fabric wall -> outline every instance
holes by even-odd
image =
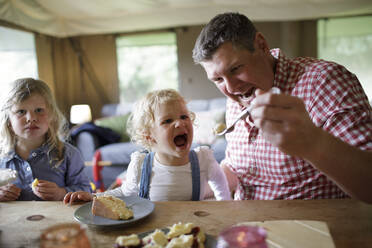
[[[47,82],[50,86],[55,94],[59,106],[68,119],[71,105],[76,104],[89,104],[92,110],[93,119],[100,117],[100,110],[104,103],[119,102],[118,78],[115,41],[114,35],[104,35],[64,38],[56,38],[44,35],[36,34],[35,38],[39,72],[39,78]]]
[[[119,103],[119,88],[115,40],[115,35],[84,36],[69,38],[55,38],[48,36],[36,34],[36,47],[38,59],[39,77],[47,82],[55,92],[58,104],[68,118],[71,105],[76,104],[87,103],[91,106],[94,119],[100,117],[100,110],[104,103]],[[195,65],[191,58],[193,46],[202,26],[187,27],[176,29],[180,91],[188,99],[205,99],[223,96],[209,80],[200,65]],[[280,47],[289,57],[302,56],[317,57],[317,44],[316,21],[302,21],[298,22],[263,22],[255,23],[257,27],[265,36],[271,48]],[[79,60],[78,54],[82,55]]]

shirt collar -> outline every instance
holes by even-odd
[[[14,149],[10,151],[4,157],[4,161],[7,162],[16,158],[16,159],[20,159],[24,160],[15,152],[15,149]],[[46,154],[48,152],[49,146],[48,147],[47,143],[45,143],[39,147],[35,149],[30,151],[30,154],[34,152],[36,152],[38,154],[42,154],[42,153]]]
[[[283,89],[285,88],[285,85],[288,80],[288,74],[289,60],[279,48],[274,48],[276,49],[271,49],[270,51],[276,62],[275,74],[273,86]]]

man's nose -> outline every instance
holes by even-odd
[[[225,86],[227,91],[231,94],[233,94],[239,92],[240,88],[240,84],[235,80],[231,79],[233,78],[225,77],[224,80]]]

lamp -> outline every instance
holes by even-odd
[[[81,124],[86,122],[90,122],[92,119],[91,110],[88,104],[79,104],[77,105],[72,105],[70,111],[70,122],[73,124]]]

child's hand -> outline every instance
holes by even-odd
[[[93,198],[92,194],[88,192],[82,191],[78,191],[76,192],[68,192],[65,196],[63,200],[64,204],[70,204],[70,205],[74,203],[75,202],[87,201],[91,201]]]
[[[60,187],[56,184],[53,182],[48,181],[44,180],[39,180],[39,182],[35,188],[33,190],[34,194],[41,198],[41,199],[51,201],[58,201],[63,200],[63,198],[67,191],[62,187]]]
[[[21,191],[22,190],[13,184],[6,184],[8,185],[1,186],[0,189],[0,201],[12,201],[17,200],[20,195]]]

